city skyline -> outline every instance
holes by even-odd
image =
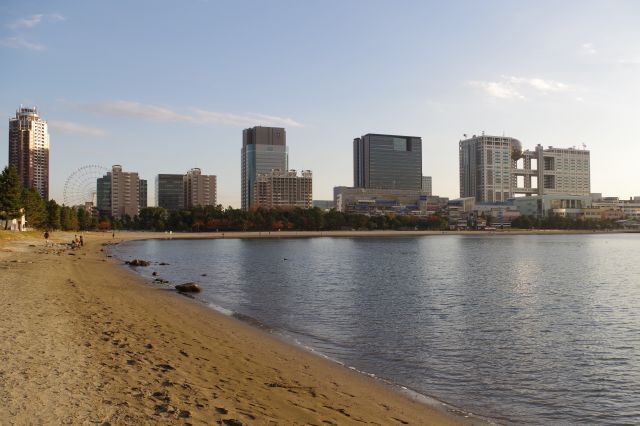
[[[401,7],[382,2],[361,2],[312,4],[239,2],[232,4],[197,2],[151,8],[147,1],[129,5],[127,15],[113,5],[62,3],[34,2],[0,6],[0,49],[7,65],[3,67],[0,132],[8,135],[8,119],[19,105],[37,106],[48,123],[51,137],[50,197],[62,202],[63,181],[75,170],[86,164],[124,164],[148,180],[162,173],[179,173],[197,166],[218,176],[219,203],[240,208],[240,132],[245,128],[261,125],[286,128],[293,156],[289,169],[313,170],[314,199],[331,199],[333,187],[352,184],[352,142],[354,135],[370,133],[418,135],[423,140],[423,174],[433,177],[433,194],[455,198],[459,192],[458,145],[463,133],[505,135],[518,139],[526,146],[588,147],[591,152],[591,191],[626,198],[640,194],[635,163],[640,150],[635,141],[635,112],[639,92],[640,32],[633,21],[640,7],[632,2],[603,3],[585,2],[511,4],[506,2],[448,4],[408,2]],[[361,33],[353,30],[353,22],[366,21],[379,26],[402,21],[392,31]],[[0,151],[7,153],[7,137],[0,138]],[[142,14],[149,24],[139,27]],[[9,163],[3,154],[0,168]],[[234,30],[242,23],[243,35]]]

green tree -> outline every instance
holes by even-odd
[[[25,211],[26,221],[30,227],[39,229],[47,227],[47,221],[48,217],[47,212],[47,207],[46,203],[35,188],[24,189],[22,195],[22,201]]]
[[[50,200],[46,202],[47,216],[47,228],[52,230],[56,230],[61,229],[61,211],[60,207],[55,200]]]
[[[23,207],[21,194],[22,190],[18,175],[14,167],[12,166],[7,166],[0,174],[0,217],[6,221],[5,225],[5,229],[8,229],[9,220],[20,218],[22,215],[22,209]]]

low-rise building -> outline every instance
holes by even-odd
[[[513,200],[513,204],[523,216],[532,216],[540,218],[547,217],[551,214],[555,214],[565,217],[570,217],[579,218],[582,212],[582,209],[591,207],[592,200],[590,195],[545,194],[545,195],[517,197]]]
[[[403,189],[388,189],[366,188],[342,187],[334,187],[334,202],[337,210],[342,212],[351,213],[360,213],[370,215],[380,215],[388,213],[409,214],[416,214],[425,213],[428,206],[438,206],[442,205],[440,197],[429,196],[422,191]]]

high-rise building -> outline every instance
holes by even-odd
[[[273,170],[288,170],[288,152],[286,144],[286,132],[284,128],[266,127],[257,126],[252,128],[244,129],[243,134],[243,144],[241,152],[241,205],[243,210],[248,210],[254,197],[253,192],[257,175],[263,173],[269,173]]]
[[[530,195],[561,194],[581,196],[590,194],[590,151],[573,148],[564,149],[551,147],[545,149],[539,144],[533,151],[529,150],[523,151],[521,143],[515,138],[484,135],[474,137],[459,141],[460,193],[460,197],[475,197],[476,202],[503,202],[517,195]]]
[[[422,187],[422,141],[420,137],[376,134],[367,134],[359,138],[354,139],[353,145],[354,175],[354,187],[365,188],[390,189],[403,189],[420,191]]]
[[[422,176],[422,192],[430,196],[432,195],[432,177],[430,176]]]
[[[513,188],[511,175],[513,159],[520,155],[522,149],[519,141],[513,138],[505,137],[487,136],[483,135],[474,137],[459,142],[460,194],[461,198],[475,197],[476,202],[500,202],[505,201],[513,196]]]
[[[139,209],[147,208],[148,204],[148,189],[147,180],[143,179],[139,179]]]
[[[205,206],[216,205],[217,198],[216,175],[202,175],[200,168],[193,168],[185,174],[183,179],[184,185],[184,194],[185,206],[189,208],[197,206]]]
[[[155,182],[156,194],[156,205],[166,209],[169,211],[177,211],[185,207],[184,200],[184,175],[180,174],[158,174]]]
[[[121,218],[126,215],[133,217],[139,214],[140,208],[146,207],[147,199],[147,181],[140,179],[137,172],[123,172],[121,165],[114,165],[111,172],[107,172],[105,176],[97,179],[97,197],[98,209],[101,214],[107,214],[115,218]]]
[[[111,216],[111,172],[107,172],[107,174],[102,177],[97,179],[97,189],[96,193],[97,209],[100,216]]]
[[[306,209],[313,207],[312,194],[312,172],[308,170],[303,171],[299,174],[294,170],[287,171],[273,170],[268,173],[259,173],[256,178],[254,185],[254,197],[250,207],[255,208],[259,207],[270,208],[286,208],[297,207]]]
[[[49,138],[47,122],[39,117],[37,108],[21,108],[16,111],[16,117],[9,120],[9,164],[15,167],[21,183],[24,188],[35,188],[44,199],[48,201],[49,193]]]

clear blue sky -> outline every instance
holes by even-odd
[[[150,182],[150,202],[153,198],[153,182],[157,173],[182,173],[195,166],[218,177],[219,203],[239,207],[241,129],[261,124],[286,126],[292,168],[314,171],[314,199],[331,199],[333,185],[352,185],[352,138],[371,132],[422,136],[424,174],[433,176],[434,194],[458,197],[458,167],[457,144],[463,133],[505,134],[520,139],[526,149],[539,144],[563,147],[587,145],[592,160],[592,191],[623,197],[640,195],[640,121],[638,117],[640,93],[640,3],[616,1],[485,1],[451,2],[403,1],[139,1],[35,1],[3,2],[0,9],[0,109],[6,118],[0,121],[0,132],[7,135],[8,119],[20,104],[37,105],[51,128],[51,196],[61,202],[65,179],[76,169],[87,164],[122,164],[126,171],[137,171]],[[7,164],[7,137],[0,138],[0,167]]]

